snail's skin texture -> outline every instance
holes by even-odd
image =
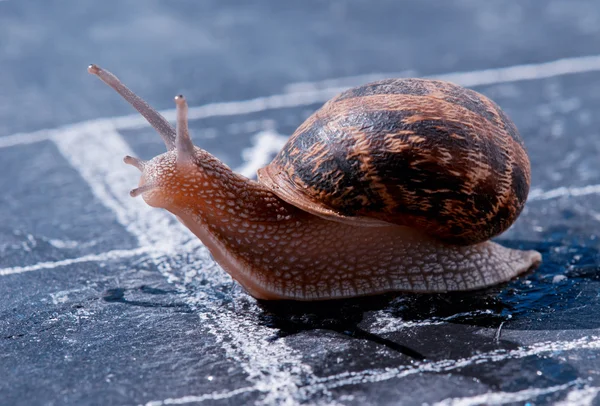
[[[529,163],[521,141],[513,125],[495,105],[476,93],[447,83],[418,80],[387,81],[350,90],[332,100],[300,127],[272,164],[259,172],[259,183],[235,173],[209,153],[192,145],[187,129],[186,104],[181,96],[176,97],[178,111],[177,130],[109,73],[93,65],[89,69],[125,97],[162,135],[169,151],[146,162],[130,157],[124,160],[142,170],[140,185],[131,195],[142,195],[148,205],[167,209],[202,240],[219,264],[253,296],[262,299],[322,300],[378,294],[392,291],[441,292],[478,289],[506,281],[539,264],[541,257],[537,252],[508,249],[485,239],[484,235],[495,235],[509,226],[521,210],[526,198],[529,181]],[[405,209],[386,200],[395,192],[403,204],[416,196],[426,198]],[[310,155],[303,165],[297,165],[302,149]],[[318,187],[310,182],[309,170],[315,180],[331,182]],[[373,149],[386,142],[393,147],[390,151]],[[315,147],[314,142],[331,144],[332,150]],[[378,165],[387,154],[392,157],[393,163]],[[397,192],[390,184],[392,178],[401,183]],[[344,178],[354,171],[358,174],[356,181]],[[477,222],[469,231],[464,223],[470,220]],[[481,191],[480,183],[497,179]],[[416,190],[419,175],[425,191]],[[455,157],[470,168],[460,169]],[[474,153],[456,151],[465,148],[474,148]],[[325,204],[318,205],[316,196],[324,198]],[[488,221],[492,221],[491,230],[483,231]],[[300,186],[299,191],[287,189],[289,185]],[[442,217],[431,220],[437,209]],[[375,152],[365,159],[365,149]],[[459,125],[458,120],[468,120],[468,124]],[[370,177],[372,188],[364,183]],[[436,181],[435,170],[442,172]],[[481,174],[468,176],[470,170]],[[409,163],[395,161],[409,158]],[[409,101],[411,110],[403,107]],[[486,191],[495,194],[486,198]],[[340,125],[344,130],[330,128]]]

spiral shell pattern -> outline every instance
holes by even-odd
[[[417,79],[389,79],[350,89],[330,100],[301,125],[271,163],[259,172],[259,178],[279,196],[300,208],[307,204],[320,207],[348,221],[367,218],[421,229],[430,236],[452,244],[467,245],[484,241],[504,231],[516,220],[526,202],[530,181],[530,163],[522,140],[515,125],[495,103],[479,93],[444,81]]]

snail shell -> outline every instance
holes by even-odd
[[[520,214],[527,198],[530,180],[530,163],[516,126],[496,104],[481,94],[444,81],[417,79],[391,79],[368,84],[348,90],[328,102],[304,122],[270,164],[259,171],[259,180],[285,201],[314,214],[336,221],[379,225],[383,222],[418,228],[433,237],[451,244],[466,245],[484,241],[506,230]]]

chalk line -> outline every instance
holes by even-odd
[[[70,156],[69,160],[72,165],[82,167],[81,172],[88,184],[95,189],[95,194],[101,198],[105,205],[109,205],[118,216],[121,224],[127,223],[129,231],[138,238],[140,244],[151,246],[127,250],[117,250],[70,259],[55,261],[46,261],[28,266],[0,269],[0,276],[56,268],[84,262],[101,262],[118,256],[125,258],[143,253],[153,252],[157,256],[174,252],[176,244],[192,249],[202,244],[191,242],[197,240],[177,223],[157,210],[149,207],[140,199],[131,199],[127,191],[136,186],[137,171],[123,164],[121,153],[132,154],[119,134],[112,133],[101,140],[102,146],[94,145],[94,141],[99,141],[92,136],[89,140],[90,147],[82,153],[71,152],[73,148],[82,148],[76,144],[83,142],[87,144],[88,140],[82,140],[91,130],[87,126],[77,131],[69,131],[62,134],[54,134],[47,138],[55,142],[63,154]],[[246,162],[235,171],[251,178],[260,167],[264,166],[273,154],[278,152],[288,138],[269,130],[258,132],[253,138],[253,146],[243,151],[242,155]],[[137,216],[123,210],[124,205],[132,205],[152,218],[145,227],[179,227],[181,231],[176,233],[174,239],[161,240],[165,233],[157,234],[146,228],[146,233],[135,229],[136,222],[133,218]],[[108,173],[86,164],[90,154],[100,154],[104,155],[100,159],[104,159],[115,168]],[[97,129],[105,134],[110,133],[111,128]],[[106,182],[89,181],[95,178],[106,178]],[[118,186],[121,190],[112,190]],[[187,236],[180,239],[182,233]],[[115,183],[115,177],[120,178]],[[106,185],[111,182],[112,186]]]
[[[242,151],[242,157],[246,163],[234,171],[248,177],[255,177],[257,170],[266,165],[274,155],[280,151],[287,141],[288,137],[280,134],[273,130],[264,130],[254,135],[253,140],[253,146]]]
[[[547,62],[517,65],[507,67],[478,70],[467,72],[459,72],[428,76],[429,78],[433,78],[450,81],[466,87],[471,87],[531,80],[537,80],[566,75],[600,71],[600,55],[590,55],[577,57],[565,58]]]
[[[351,86],[361,84],[366,80],[388,77],[395,73],[374,73],[346,78],[332,79],[320,82],[307,82],[287,85],[296,91],[240,101],[213,103],[189,108],[189,121],[213,117],[243,115],[275,109],[306,106],[325,102],[335,95]],[[541,63],[517,65],[506,67],[459,72],[444,73],[426,77],[452,81],[463,86],[471,87],[529,80],[537,80],[566,75],[600,71],[600,55],[592,55],[555,60]],[[21,144],[19,138],[23,139],[24,144],[41,141],[48,138],[47,131],[63,131],[83,125],[98,126],[109,124],[118,129],[132,129],[149,127],[147,122],[140,114],[134,114],[116,117],[100,118],[60,127],[55,130],[42,130],[30,133],[16,134],[0,138],[0,148]],[[175,108],[162,110],[161,114],[170,121],[175,121]],[[320,88],[323,83],[328,87]]]
[[[574,389],[570,391],[564,399],[560,401],[555,403],[555,406],[592,406],[600,393],[600,387],[586,386],[588,387]]]
[[[450,81],[465,87],[471,87],[531,80],[536,80],[565,75],[600,71],[600,55],[564,58],[552,61],[477,70],[435,74],[424,76],[424,78]],[[375,73],[330,79],[319,81],[291,83],[284,88],[290,93],[310,92],[325,89],[343,89],[375,81],[391,78],[413,77],[420,76],[414,69],[400,72]]]
[[[119,259],[128,258],[148,253],[152,251],[154,247],[147,246],[138,248],[126,250],[113,250],[98,254],[92,254],[66,260],[43,262],[28,266],[22,266],[0,269],[0,276],[5,276],[17,274],[48,269],[53,269],[79,263],[92,262],[104,262]]]
[[[431,75],[425,77],[451,81],[460,85],[470,87],[505,83],[529,80],[536,80],[572,74],[600,71],[600,55],[594,55],[561,59],[544,63],[517,65],[506,67]],[[306,106],[325,102],[335,95],[351,87],[365,82],[347,83],[343,86],[336,86],[335,82],[330,82],[330,87],[322,88],[315,87],[311,89],[297,92],[279,94],[242,101],[215,103],[189,108],[189,120],[195,120],[212,117],[223,116],[242,115],[275,109]],[[130,129],[150,126],[139,114],[133,114],[110,119],[118,129]],[[168,109],[160,112],[170,121],[174,121],[176,116],[176,109]],[[390,74],[381,73],[368,75],[379,75],[383,78]]]
[[[575,380],[565,384],[542,388],[531,388],[515,392],[490,392],[478,395],[468,397],[454,398],[447,399],[435,403],[431,406],[470,406],[493,405],[504,405],[508,403],[512,403],[521,402],[534,399],[540,396],[562,391],[581,383],[581,380]]]
[[[149,207],[142,200],[129,197],[128,191],[133,187],[132,180],[140,178],[138,173],[120,162],[123,156],[132,152],[113,125],[106,123],[102,126],[88,125],[83,129],[71,130],[53,138],[63,155],[87,182],[96,198],[115,213],[118,221],[137,238],[141,246],[152,246],[170,254],[171,259],[154,259],[154,263],[164,276],[182,292],[186,291],[172,268],[184,271],[190,267],[209,271],[208,275],[202,275],[214,285],[230,283],[231,278],[218,268],[212,273],[207,269],[212,262],[207,249],[185,228],[172,220],[172,216],[164,211]],[[209,332],[217,338],[228,357],[237,361],[256,390],[265,394],[262,400],[265,404],[298,404],[299,389],[304,377],[312,375],[312,369],[303,363],[300,355],[286,345],[282,339],[272,343],[269,339],[275,330],[257,324],[255,319],[248,319],[245,312],[237,313],[221,305],[217,297],[188,296],[185,301],[195,308],[204,308],[199,314]],[[186,260],[178,262],[177,255],[185,255]],[[211,289],[207,289],[207,295],[211,295]]]
[[[528,200],[531,201],[547,200],[565,197],[575,197],[591,195],[596,194],[600,194],[600,184],[595,184],[578,187],[560,187],[553,189],[544,191],[540,189],[535,189],[530,192]]]
[[[370,369],[357,372],[347,372],[316,379],[304,390],[309,393],[326,389],[332,389],[349,385],[372,383],[401,378],[420,373],[437,373],[450,372],[470,365],[516,359],[556,352],[586,349],[600,349],[600,336],[586,336],[578,339],[568,341],[542,342],[512,350],[496,350],[488,352],[478,353],[470,357],[459,359],[447,359],[413,365],[382,369]]]
[[[488,309],[484,310],[473,310],[473,311],[457,313],[447,317],[433,317],[428,319],[417,321],[407,321],[397,317],[393,316],[386,312],[382,311],[378,311],[373,314],[375,319],[370,329],[370,332],[376,334],[382,334],[400,331],[405,328],[412,328],[446,324],[462,317],[472,317],[493,314],[491,310]]]
[[[18,133],[6,136],[0,137],[0,148],[7,148],[22,145],[26,145],[41,142],[49,139],[55,134],[61,131],[61,128],[57,129],[45,129],[28,133]]]
[[[138,239],[140,246],[152,246],[158,248],[163,252],[169,252],[193,239],[191,234],[163,211],[150,207],[140,198],[134,199],[130,197],[129,191],[137,186],[139,171],[131,166],[123,164],[124,155],[133,155],[133,152],[117,131],[111,125],[87,125],[74,129],[72,128],[57,135],[52,138],[61,153],[78,172],[90,187],[92,192],[99,201],[114,212],[119,223]]]
[[[209,400],[220,400],[227,399],[246,393],[256,391],[255,387],[243,387],[235,390],[223,392],[214,392],[209,394],[199,395],[191,395],[178,398],[170,398],[158,401],[151,401],[146,403],[145,406],[156,406],[175,405],[179,405],[193,403],[198,403],[203,402]]]
[[[310,92],[317,89],[336,88],[349,88],[358,85],[390,78],[400,78],[415,77],[419,74],[416,71],[411,69],[398,72],[380,72],[332,78],[318,81],[307,81],[291,83],[287,85],[283,89],[285,93],[295,93]]]

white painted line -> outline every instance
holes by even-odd
[[[565,197],[575,197],[591,195],[596,194],[600,194],[600,184],[596,184],[594,185],[590,185],[579,187],[560,187],[553,189],[545,191],[540,189],[535,189],[530,192],[528,200],[533,201],[543,200],[547,200]]]
[[[582,388],[574,389],[567,394],[566,398],[561,401],[555,403],[555,406],[592,406],[600,393],[600,387],[586,387]]]
[[[79,263],[94,262],[104,262],[119,259],[128,258],[148,253],[152,251],[153,247],[142,247],[140,248],[125,250],[113,250],[98,254],[92,254],[76,258],[55,261],[43,262],[28,266],[23,266],[0,269],[0,276],[4,276],[42,270],[53,269]]]
[[[433,404],[433,406],[469,406],[492,405],[503,405],[511,403],[523,402],[529,400],[533,400],[539,396],[553,393],[565,390],[581,382],[581,380],[575,380],[569,383],[543,388],[531,388],[515,392],[490,392],[478,395],[467,397],[446,399],[440,402]]]
[[[464,72],[451,73],[438,75],[433,75],[429,77],[431,78],[450,81],[466,87],[508,83],[521,81],[545,79],[559,76],[600,71],[600,55],[592,55],[578,57],[566,58],[548,62],[518,65],[501,68],[496,68]]]
[[[600,222],[600,212],[594,211],[595,210],[590,210],[588,213],[593,219],[599,222]]]
[[[256,175],[257,170],[268,164],[273,156],[281,150],[287,141],[288,137],[277,133],[273,130],[266,130],[255,134],[253,141],[253,146],[242,151],[242,157],[246,163],[234,171],[248,177],[252,177]]]
[[[536,80],[565,75],[600,71],[600,55],[587,56],[561,59],[543,63],[519,65],[507,67],[432,75],[427,77],[451,81],[460,85],[469,87],[529,80]],[[308,89],[303,85],[306,90],[298,92],[280,94],[241,101],[213,103],[188,109],[190,121],[211,117],[241,115],[275,109],[304,106],[323,103],[335,95],[354,85],[362,84],[363,77],[359,76],[356,83],[346,83],[342,86],[337,86],[335,82],[329,82],[335,86],[320,89],[316,87]],[[134,114],[110,119],[118,129],[125,129],[145,127],[150,126],[140,114]],[[174,121],[176,113],[174,108],[161,111],[162,115],[170,121]],[[390,76],[384,73],[369,74],[381,77]]]
[[[44,141],[49,139],[59,131],[57,130],[49,130],[45,129],[29,133],[19,133],[7,136],[0,137],[0,148],[5,148],[12,147],[20,145],[25,145]]]
[[[600,71],[600,55],[585,56],[566,58],[545,62],[469,71],[446,73],[423,76],[424,78],[444,80],[468,87],[497,84],[530,80],[537,80],[566,75]],[[417,71],[409,70],[401,72],[374,73],[309,82],[301,82],[289,84],[284,89],[290,93],[311,92],[327,89],[344,89],[375,81],[391,78],[414,77],[419,76]]]
[[[315,91],[316,89],[335,88],[349,88],[358,85],[390,78],[400,78],[415,77],[419,74],[414,70],[404,70],[406,71],[394,72],[381,72],[348,76],[322,80],[320,81],[311,81],[297,82],[286,85],[284,88],[284,93],[297,93]]]
[[[193,403],[198,403],[203,402],[208,400],[213,401],[227,399],[237,396],[241,394],[256,391],[255,387],[245,387],[234,390],[223,392],[213,392],[213,393],[195,396],[194,395],[186,396],[179,398],[169,398],[164,400],[158,401],[151,401],[145,404],[145,406],[156,406],[175,405],[179,405]]]
[[[497,362],[534,356],[557,352],[588,349],[600,349],[600,336],[586,336],[575,340],[567,341],[542,342],[512,350],[496,350],[484,353],[479,353],[467,358],[459,359],[447,359],[408,366],[402,366],[394,368],[364,370],[357,372],[347,372],[317,379],[307,387],[302,389],[308,394],[349,385],[372,383],[401,378],[419,373],[439,373],[450,372],[471,365],[492,362]]]
[[[188,117],[190,121],[214,117],[234,116],[243,115],[277,109],[306,106],[322,103],[326,101],[341,91],[337,88],[331,88],[307,92],[283,94],[279,94],[251,99],[250,100],[213,103],[189,108]],[[117,128],[121,130],[128,129],[144,128],[149,126],[146,120],[139,114],[130,115],[113,118],[101,119],[109,121]],[[167,109],[160,112],[167,120],[174,121],[176,116],[176,109]]]
[[[492,310],[486,309],[484,310],[477,310],[466,312],[457,313],[447,317],[438,317],[417,321],[407,321],[383,311],[378,311],[373,314],[375,319],[370,329],[370,332],[376,334],[383,334],[395,332],[408,328],[415,329],[413,328],[446,324],[462,317],[475,317],[477,316],[493,314]]]
[[[87,182],[96,198],[115,213],[119,222],[138,239],[140,246],[153,246],[163,252],[171,252],[177,247],[185,244],[192,238],[192,234],[163,211],[150,207],[140,198],[134,199],[130,197],[129,191],[137,186],[139,171],[131,166],[123,164],[124,155],[132,155],[133,152],[117,131],[110,125],[99,126],[95,124],[71,128],[53,137],[55,143],[62,154]]]
[[[354,77],[333,79],[321,82],[309,82],[290,84],[288,88],[300,90],[293,92],[255,98],[250,100],[214,103],[189,108],[189,120],[196,120],[212,117],[242,115],[275,109],[305,106],[322,103],[349,87],[363,83],[367,80],[392,76],[399,73],[373,73]],[[529,80],[537,80],[565,75],[600,71],[600,55],[594,55],[561,59],[543,63],[519,65],[514,66],[434,75],[427,77],[451,81],[463,86],[479,86]],[[124,116],[96,119],[60,127],[55,130],[42,130],[31,133],[16,134],[0,138],[0,148],[41,141],[49,137],[46,133],[50,131],[59,132],[84,126],[104,126],[109,124],[118,129],[132,129],[149,127],[147,121],[138,113]],[[175,109],[161,110],[162,115],[170,121],[175,121]],[[401,76],[408,72],[401,72]],[[324,84],[328,87],[320,88]]]
[[[99,254],[92,254],[77,258],[55,261],[47,261],[28,266],[0,269],[0,276],[9,275],[40,270],[57,268],[77,263],[88,262],[100,262],[117,258],[125,258],[149,252],[159,255],[173,253],[176,249],[171,245],[164,246],[165,241],[161,241],[155,238],[149,242],[146,237],[152,238],[153,234],[144,234],[141,242],[153,245],[129,250],[115,250]],[[287,138],[272,131],[263,131],[254,136],[254,146],[243,151],[242,155],[248,162],[235,170],[247,176],[251,176],[268,161],[271,155],[279,150]],[[103,203],[111,205],[114,211],[118,211],[123,222],[130,221],[130,216],[120,211],[122,206],[128,204],[136,205],[135,200],[131,199],[126,191],[134,187],[138,174],[123,164],[121,159],[115,160],[116,154],[103,157],[117,166],[113,173],[121,172],[122,181],[113,183],[113,187],[121,186],[122,196],[117,196],[107,191],[104,187],[96,186],[96,194],[103,196]],[[69,153],[63,148],[72,148],[78,142],[82,142],[81,137],[86,137],[86,132],[82,130],[76,134],[71,131],[61,136],[53,135],[57,138],[45,137],[56,142],[63,153]],[[118,153],[122,153],[125,149],[125,145],[119,145],[122,141],[120,135],[105,129],[102,138],[103,148],[110,150],[109,144],[120,148]],[[92,167],[86,167],[84,171],[87,178],[104,175],[100,173],[92,173]],[[78,164],[82,164],[86,157],[78,154],[71,156],[70,161],[78,160]],[[159,211],[149,208],[144,202],[140,209],[152,213]],[[187,244],[187,237],[180,241],[176,239],[165,242]],[[161,218],[155,219],[158,224],[162,224],[164,215],[160,214]],[[165,225],[165,227],[177,227],[177,223],[173,222]],[[94,144],[94,135],[84,142],[90,141]],[[98,181],[92,183],[98,186]],[[132,184],[131,188],[125,185]],[[90,147],[93,152],[95,147]],[[133,231],[135,236],[137,231]]]
[[[288,85],[293,89],[300,89],[291,93],[286,93],[241,101],[214,103],[189,108],[189,119],[193,120],[221,116],[242,115],[280,108],[305,106],[325,102],[334,95],[352,86],[364,83],[369,80],[397,75],[393,73],[375,73],[353,77],[333,79],[321,82],[307,82]],[[536,80],[565,75],[600,71],[600,55],[596,55],[561,59],[543,63],[519,65],[507,67],[432,75],[427,77],[452,81],[463,86],[477,86],[529,80]],[[103,125],[109,123],[119,129],[127,129],[149,127],[147,121],[138,114],[134,114],[113,118],[102,118],[62,127],[64,129],[81,125]],[[35,133],[23,134],[15,134],[11,136],[0,137],[0,148],[25,143],[37,142],[48,138],[47,130],[41,130]],[[160,112],[170,121],[175,121],[175,109],[168,109]],[[404,76],[406,71],[399,74]],[[327,87],[321,88],[322,84]]]
[[[43,129],[28,133],[18,133],[6,136],[0,136],[0,149],[5,148],[36,143],[48,140],[64,132],[76,131],[80,128],[84,128],[92,126],[99,126],[97,127],[109,126],[114,127],[110,119],[101,118],[62,126],[54,129]],[[200,132],[194,134],[194,138],[214,138],[218,135],[222,136],[223,132],[236,135],[244,132],[250,133],[274,127],[274,121],[269,119],[259,119],[257,120],[248,120],[241,122],[237,122],[227,125],[223,128],[207,127],[203,128]]]

